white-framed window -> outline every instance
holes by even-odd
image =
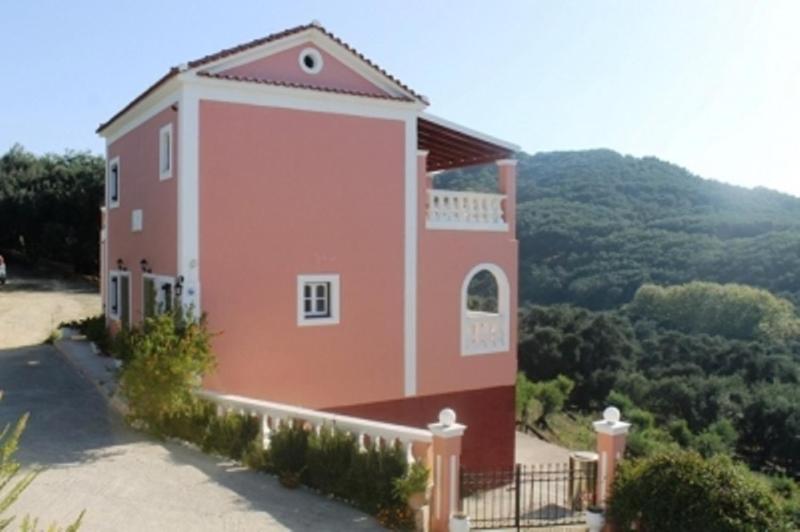
[[[322,55],[316,48],[309,47],[302,50],[298,56],[298,63],[303,71],[309,74],[317,74],[322,70],[324,61]]]
[[[120,198],[120,162],[119,157],[115,157],[108,163],[107,174],[107,178],[108,208],[114,208],[119,206]]]
[[[162,127],[159,131],[159,176],[160,180],[165,180],[171,178],[173,174],[174,153],[173,140],[173,125],[171,123]]]
[[[159,314],[173,311],[175,301],[174,288],[175,281],[174,277],[145,273],[142,278],[142,291],[143,311],[144,317],[151,317]]]
[[[126,271],[112,270],[109,273],[108,297],[107,306],[108,312],[110,319],[119,320],[125,325],[130,325],[131,314],[130,311],[131,300],[130,287],[130,272]]]
[[[143,211],[140,209],[134,209],[131,213],[131,228],[132,232],[141,232],[143,229]]]
[[[340,320],[340,278],[338,274],[315,274],[313,275],[299,275],[297,279],[297,322],[299,326],[320,325],[329,325],[338,324]]]

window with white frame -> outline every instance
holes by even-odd
[[[131,302],[130,285],[130,272],[117,270],[109,272],[108,300],[107,305],[109,317],[114,320],[120,320],[124,326],[130,325],[130,320],[131,316],[130,309]]]
[[[107,176],[108,204],[109,208],[119,207],[120,197],[120,167],[119,156],[110,161],[108,165]]]
[[[143,211],[140,209],[134,209],[131,213],[131,228],[132,232],[141,232],[143,229]]]
[[[309,325],[327,325],[338,324],[340,319],[340,282],[338,274],[320,274],[318,275],[299,275],[297,282],[298,316],[297,314],[298,325],[302,326]]]
[[[171,123],[159,129],[159,176],[161,180],[172,178],[173,160],[173,127]]]
[[[151,317],[158,314],[171,312],[174,306],[174,278],[166,276],[150,274],[144,274],[142,278],[143,286],[143,311],[144,317]]]

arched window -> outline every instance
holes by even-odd
[[[462,302],[461,347],[462,355],[473,355],[509,351],[510,300],[508,278],[500,267],[494,264],[485,263],[475,266],[465,277],[462,288]]]

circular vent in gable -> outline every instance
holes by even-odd
[[[322,70],[323,64],[323,58],[319,51],[314,48],[305,48],[299,53],[298,60],[300,66],[306,73],[313,74],[317,74]]]

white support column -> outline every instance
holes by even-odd
[[[178,247],[177,254],[178,260],[177,269],[178,275],[183,277],[181,298],[185,307],[192,306],[196,317],[201,314],[199,260],[199,98],[193,86],[185,85],[180,93],[178,105],[178,211]]]

